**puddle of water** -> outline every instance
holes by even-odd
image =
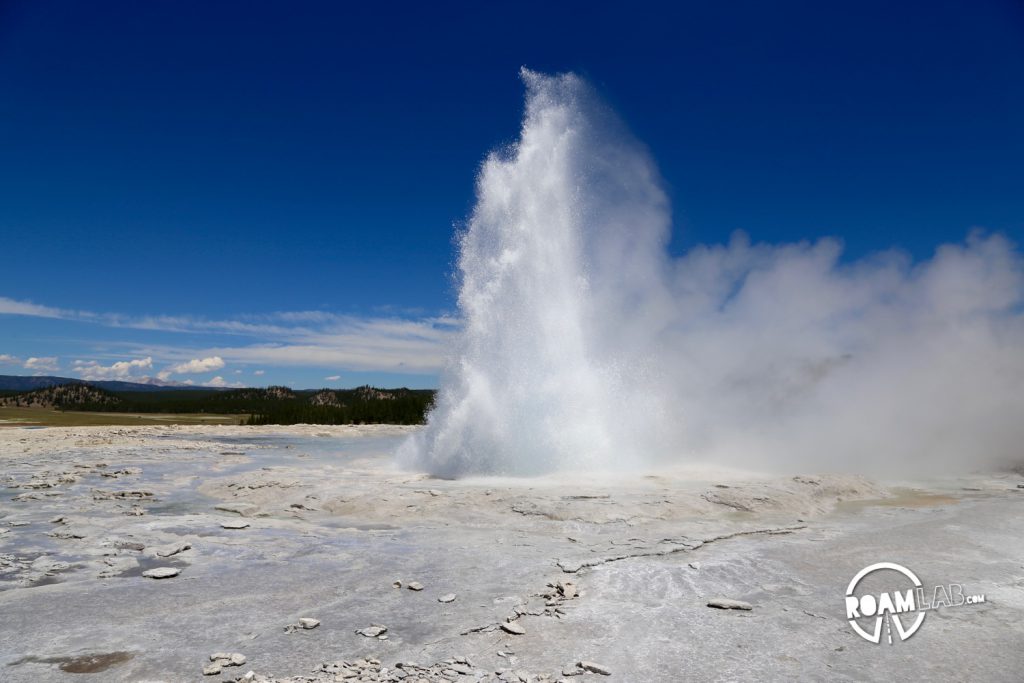
[[[320,525],[326,527],[340,529],[350,529],[364,531],[391,530],[398,530],[400,527],[384,523],[354,523],[338,519],[321,519]]]
[[[108,653],[97,653],[75,656],[60,656],[48,657],[28,656],[8,664],[8,666],[15,666],[27,663],[58,664],[60,670],[69,673],[83,674],[103,672],[117,665],[133,659],[135,655],[129,652],[121,651]]]
[[[835,508],[837,512],[856,512],[869,507],[927,508],[955,504],[960,502],[959,498],[945,494],[927,492],[914,489],[897,488],[892,490],[894,495],[886,498],[851,500],[839,502]]]

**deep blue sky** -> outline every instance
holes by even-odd
[[[61,310],[0,315],[0,355],[13,356],[0,372],[23,373],[28,357],[57,357],[50,366],[70,375],[74,359],[100,364],[151,356],[154,369],[216,352],[227,361],[215,374],[242,383],[288,382],[302,386],[369,381],[432,386],[432,370],[337,358],[241,355],[216,350],[294,343],[289,331],[250,330],[247,336],[198,330],[196,319],[299,325],[268,312],[326,310],[336,317],[319,321],[297,337],[355,329],[374,341],[384,319],[409,321],[453,311],[451,227],[471,209],[475,169],[487,151],[516,137],[521,110],[520,65],[543,71],[575,70],[591,80],[654,153],[671,192],[676,220],[675,252],[697,243],[725,241],[735,228],[770,243],[839,235],[852,258],[895,245],[923,259],[941,242],[960,241],[973,225],[1024,237],[1024,3],[1007,0],[962,2],[398,3],[22,2],[0,2],[0,297]],[[176,332],[140,319],[157,315],[189,319]]]

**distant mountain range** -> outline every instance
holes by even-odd
[[[103,381],[85,380],[74,378],[51,376],[28,376],[0,375],[0,391],[26,391],[72,383],[86,384],[110,391],[148,391],[189,390],[203,389],[208,391],[215,388],[207,387],[197,387],[175,383],[159,383],[153,379],[147,382]]]

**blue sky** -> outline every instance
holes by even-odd
[[[738,228],[767,243],[840,236],[850,259],[895,246],[926,259],[939,243],[960,241],[976,225],[1021,242],[1024,233],[1024,6],[1011,0],[974,2],[404,3],[376,10],[371,3],[4,2],[0,12],[0,374],[44,373],[100,378],[155,376],[201,384],[380,385],[435,386],[446,338],[455,327],[452,229],[472,209],[474,173],[487,151],[515,139],[521,111],[520,65],[544,71],[577,71],[592,81],[654,153],[674,205],[674,254],[696,244],[724,242]]]

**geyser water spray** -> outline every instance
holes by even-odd
[[[631,461],[650,448],[661,405],[641,388],[654,368],[630,331],[643,328],[652,297],[663,281],[664,250],[669,228],[669,208],[652,162],[582,80],[571,74],[550,77],[522,70],[529,95],[520,141],[511,149],[490,154],[478,178],[478,203],[460,240],[459,272],[461,279],[459,306],[464,323],[427,428],[406,449],[405,456],[441,475],[473,473],[530,474],[569,467],[604,467]]]
[[[459,307],[462,320],[428,425],[400,449],[403,464],[446,477],[474,474],[529,475],[549,472],[624,469],[697,459],[764,469],[790,468],[905,473],[915,468],[936,470],[1021,458],[1024,439],[1024,269],[1020,255],[1003,237],[973,233],[963,245],[942,245],[930,261],[916,264],[897,250],[844,264],[839,241],[758,246],[739,233],[725,246],[698,247],[676,260],[665,251],[671,228],[670,208],[653,160],[585,81],[572,74],[549,76],[525,70],[526,110],[518,143],[488,156],[478,177],[478,202],[459,241]]]

